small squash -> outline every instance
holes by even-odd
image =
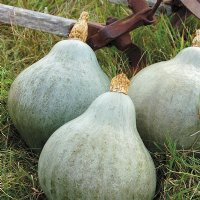
[[[101,69],[98,63],[94,52],[85,42],[87,35],[87,25],[88,13],[83,12],[78,22],[71,31],[70,39],[58,42],[46,56],[23,71],[14,81],[10,89],[8,100],[8,107],[9,113],[14,124],[21,135],[30,148],[37,151],[41,149],[51,134],[58,128],[65,123],[75,118],[84,112],[97,96],[105,92],[109,87],[109,80],[108,78]]]
[[[134,106],[129,96],[126,95],[129,81],[123,73],[112,80],[111,87],[111,92],[104,93],[95,100],[90,106],[87,111],[77,118],[67,123],[57,130],[49,139],[42,150],[39,160],[39,180],[42,188],[49,200],[84,200],[88,199],[95,200],[100,200],[104,199],[113,200],[149,200],[153,198],[156,185],[156,177],[154,164],[149,153],[145,147],[138,133],[136,126]]]
[[[194,41],[193,46],[199,45],[199,47],[190,47],[184,49],[174,58],[168,61],[160,62],[147,67],[140,71],[131,81],[129,92],[129,94],[135,105],[137,116],[137,128],[144,142],[150,150],[156,150],[156,146],[158,145],[162,147],[167,140],[171,140],[175,142],[178,149],[188,149],[192,147],[196,149],[200,147],[200,116],[199,112],[200,108],[200,39],[200,31],[197,31],[198,35]]]

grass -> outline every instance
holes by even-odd
[[[7,109],[7,102],[8,92],[11,84],[17,75],[24,69],[44,56],[52,47],[55,43],[63,38],[49,34],[24,28],[16,27],[12,27],[8,25],[0,24],[0,134],[0,200],[45,200],[45,197],[38,183],[37,170],[38,155],[33,154],[20,138],[9,117]],[[162,152],[152,154],[156,165],[158,181],[157,190],[155,199],[164,200],[189,200],[200,199],[200,159],[196,156],[200,152],[184,151],[177,151],[174,142],[168,142]],[[177,31],[173,30],[169,22],[169,19],[164,16],[160,16],[156,25],[143,27],[136,30],[132,35],[134,41],[145,50],[148,65],[160,61],[169,59],[174,56],[182,49],[190,45],[195,30],[200,24],[195,18],[189,19],[183,26],[184,32],[188,39],[185,41],[182,36]],[[84,0],[32,0],[28,1],[22,0],[2,0],[1,3],[43,12],[46,6],[50,14],[71,18],[77,18],[82,10],[90,11],[91,21],[105,22],[106,17],[111,15],[120,18],[128,15],[130,12],[127,8],[121,5],[111,5],[105,0],[98,0],[94,1]],[[118,71],[123,71],[127,66],[127,62],[124,56],[114,48],[109,49],[105,48],[97,52],[97,56],[100,64],[105,72],[112,78]]]

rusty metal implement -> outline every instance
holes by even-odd
[[[109,17],[105,25],[97,23],[91,22],[89,24],[89,33],[87,43],[95,50],[99,49],[106,46],[109,47],[113,45],[117,47],[121,51],[127,54],[130,64],[132,68],[138,67],[142,57],[143,52],[139,47],[132,42],[129,32],[141,26],[146,25],[153,24],[155,20],[154,14],[161,4],[162,0],[127,0],[128,7],[133,10],[133,14],[123,19],[117,19],[113,17]],[[71,28],[77,20],[68,19],[43,13],[28,10],[11,6],[0,4],[0,22],[1,22],[13,25],[18,25],[63,36],[67,36]],[[176,13],[172,19],[172,23],[174,27],[178,27],[180,24],[182,19],[185,18],[193,13],[200,19],[200,0],[164,0],[162,1],[172,7],[172,11]],[[152,1],[156,2],[153,7],[149,7],[148,3],[150,2],[152,5]],[[126,1],[126,0],[110,0],[115,2],[118,1]]]
[[[129,59],[131,66],[134,67],[138,66],[140,59],[141,61],[142,52],[139,47],[132,43],[131,37],[128,33],[139,26],[148,25],[154,23],[155,21],[154,15],[162,0],[157,0],[157,2],[153,8],[149,7],[145,0],[140,0],[139,3],[134,0],[129,0],[129,6],[133,11],[135,13],[123,19],[118,20],[112,17],[109,17],[105,25],[97,23],[89,22],[89,34],[87,42],[94,50],[107,46],[115,45],[118,49],[126,53]],[[13,25],[18,25],[47,32],[55,34],[62,36],[67,36],[71,28],[76,21],[43,13],[28,10],[11,6],[0,4],[0,22],[1,22]]]
[[[140,26],[144,25],[148,25],[154,23],[155,21],[154,15],[156,10],[158,6],[158,4],[156,4],[152,9],[148,7],[142,10],[123,19],[119,20],[114,20],[116,19],[109,17],[107,25],[102,28],[99,29],[96,34],[90,36],[88,40],[88,42],[92,48],[96,50],[97,49],[101,48],[107,45],[114,40]]]
[[[177,28],[181,31],[180,26],[183,20],[184,22],[186,18],[192,14],[196,15],[200,20],[200,0],[163,0],[162,3],[165,7],[170,5],[172,13],[174,13],[174,14],[171,20],[172,26]],[[159,2],[155,0],[146,0],[148,1],[143,0],[137,1],[139,0],[111,0],[109,1],[117,3],[122,2],[126,2],[131,9],[132,9],[134,13],[138,13],[142,10],[146,9],[148,6],[148,4],[152,5],[159,5],[161,8],[161,2]],[[142,51],[136,46],[134,44],[130,45],[126,52],[129,58],[130,62],[132,66],[133,67],[137,66],[139,61],[140,61]],[[122,40],[121,44],[125,43],[125,39],[123,40]],[[128,35],[127,37],[127,42],[128,40]],[[166,9],[169,10],[169,8]]]
[[[157,0],[157,3],[151,9],[148,5],[145,0],[135,1],[137,0],[131,0],[129,1],[128,2],[129,8],[131,8],[134,14],[131,15],[123,19],[118,20],[112,17],[109,17],[105,26],[101,27],[97,30],[93,31],[93,30],[90,31],[90,35],[88,38],[88,44],[95,50],[102,48],[102,47],[114,45],[115,46],[120,50],[127,54],[132,69],[137,68],[139,65],[142,59],[142,52],[140,48],[132,42],[129,32],[139,27],[140,26],[147,25],[151,24],[155,22],[155,18],[154,15],[159,6],[162,1],[163,0]]]

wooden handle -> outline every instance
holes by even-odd
[[[29,28],[47,32],[62,36],[67,36],[71,28],[76,21],[76,20],[67,19],[62,17],[55,16],[47,14],[29,10],[21,8],[0,4],[0,22],[13,25],[17,25]]]

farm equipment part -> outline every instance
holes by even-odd
[[[99,23],[91,22],[89,24],[89,33],[87,43],[95,50],[105,47],[116,46],[117,49],[125,53],[129,60],[130,65],[132,70],[138,69],[140,63],[145,62],[143,52],[137,45],[133,43],[130,34],[130,32],[139,27],[152,24],[156,21],[155,14],[162,2],[162,0],[156,0],[152,8],[148,5],[147,1],[143,0],[128,0],[128,5],[133,13],[129,16],[123,19],[117,19],[113,17],[108,17],[107,21],[105,25]],[[43,13],[28,10],[11,6],[0,4],[0,22],[1,22],[13,25],[17,25],[47,32],[66,37],[74,24],[77,20],[68,19]],[[197,17],[200,17],[200,13],[197,12],[200,5],[200,0],[194,0],[191,2],[199,2],[195,9],[196,4],[190,2],[191,5],[188,5],[187,1],[183,0],[179,1],[175,0],[164,0],[165,3],[169,4],[172,8],[174,10],[178,9],[177,13],[174,17],[174,24],[177,25],[180,21],[180,17],[185,16],[185,14],[189,15],[192,13],[185,8],[188,7],[192,12],[196,13]],[[180,3],[187,6],[180,6]]]
[[[97,23],[89,22],[89,34],[87,42],[91,47],[95,50],[108,46],[109,47],[113,45],[117,47],[120,50],[127,54],[130,62],[131,67],[134,68],[138,66],[141,60],[142,52],[140,48],[132,42],[129,32],[141,26],[153,24],[155,21],[154,15],[162,0],[158,0],[154,7],[150,8],[147,3],[143,0],[137,4],[137,9],[130,6],[134,13],[123,19],[118,20],[112,17],[109,17],[105,25]],[[11,6],[0,4],[0,22],[1,22],[13,25],[17,25],[43,31],[48,32],[66,37],[76,20],[67,19],[43,13],[28,10]],[[134,12],[137,11],[137,13]]]

